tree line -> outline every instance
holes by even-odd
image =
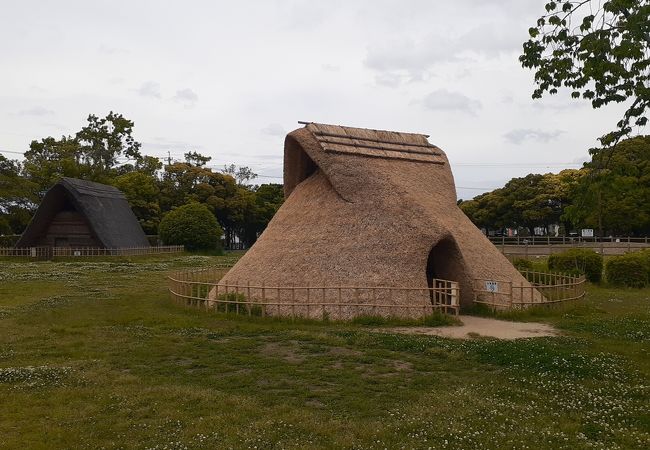
[[[580,169],[564,170],[557,174],[530,174],[524,177],[511,179],[504,187],[480,195],[469,201],[459,201],[460,207],[477,226],[489,232],[502,231],[506,228],[522,230],[532,235],[537,227],[549,229],[552,224],[561,224],[565,233],[584,228],[595,229],[600,236],[615,235],[650,235],[650,136],[639,136],[622,141],[612,148],[605,151],[592,152],[592,159]]]
[[[284,200],[282,184],[248,185],[256,176],[249,167],[226,166],[220,171],[214,171],[206,165],[212,159],[194,151],[186,151],[183,161],[163,164],[159,159],[141,154],[141,144],[133,138],[134,123],[120,114],[111,112],[105,117],[90,115],[85,126],[73,136],[63,136],[59,139],[49,137],[32,141],[22,161],[12,160],[0,155],[0,234],[20,234],[24,230],[47,190],[62,177],[73,177],[115,186],[124,193],[146,234],[157,234],[160,221],[163,215],[177,207],[194,202],[206,205],[223,228],[227,246],[237,239],[247,246],[251,245],[266,226]]]

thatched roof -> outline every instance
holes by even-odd
[[[320,145],[316,147],[307,147],[303,149],[307,156],[313,161],[326,163],[326,159],[339,155],[346,156],[400,160],[418,163],[427,163],[444,165],[446,161],[440,149],[428,142],[428,135],[348,127],[335,125],[330,125],[308,122],[305,127]],[[301,161],[301,152],[293,152],[285,143],[285,174],[284,178],[285,196],[288,196],[295,186],[310,174],[309,167],[304,167],[305,162]],[[286,140],[290,141],[291,134]]]
[[[145,247],[149,246],[149,242],[123,193],[115,187],[90,181],[64,177],[46,193],[39,207],[27,228],[16,245],[18,247],[26,247],[33,246],[40,236],[45,233],[53,217],[64,208],[67,202],[71,203],[76,211],[83,215],[96,240],[105,248]]]
[[[286,136],[284,159],[285,202],[256,243],[224,278],[228,283],[245,282],[284,285],[296,284],[427,287],[427,270],[435,271],[435,277],[460,282],[462,305],[472,304],[474,279],[481,278],[528,284],[520,274],[458,208],[454,180],[446,155],[441,149],[429,143],[426,135],[309,123]]]

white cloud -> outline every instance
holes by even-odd
[[[482,24],[454,37],[449,35],[429,34],[421,38],[408,37],[406,33],[398,38],[387,39],[373,44],[368,47],[364,63],[365,67],[378,72],[384,77],[400,78],[400,82],[406,81],[425,80],[431,76],[432,69],[437,65],[444,63],[456,63],[461,62],[472,56],[495,58],[503,54],[518,51],[525,36],[520,36],[519,29],[510,27],[500,27],[494,24]]]
[[[109,55],[127,54],[129,52],[126,50],[121,48],[117,48],[108,46],[105,44],[101,44],[98,49],[98,52],[102,54]]]
[[[187,107],[193,106],[197,102],[199,98],[197,94],[193,90],[188,88],[177,90],[175,95],[173,99],[183,104]]]
[[[537,129],[514,129],[503,135],[503,137],[512,144],[519,145],[527,141],[546,143],[557,139],[565,132],[561,130],[545,131]]]
[[[437,36],[430,36],[419,41],[406,37],[399,38],[376,43],[368,47],[364,65],[369,68],[381,72],[405,72],[413,76],[419,76],[436,62],[448,61],[456,58],[454,52],[450,51],[451,43]]]
[[[448,151],[457,180],[484,179],[485,168],[453,164],[482,161],[493,163],[538,161],[541,153],[550,161],[569,162],[597,144],[595,139],[614,128],[626,105],[612,105],[595,111],[584,101],[571,102],[565,93],[532,102],[533,74],[521,68],[516,58],[529,26],[544,12],[539,0],[458,0],[451,2],[376,0],[309,2],[302,0],[257,1],[253,9],[245,2],[214,2],[198,0],[190,6],[169,0],[157,0],[155,9],[147,2],[112,0],[111,8],[99,8],[95,2],[41,2],[36,10],[30,2],[4,2],[3,16],[13,18],[0,26],[0,52],[5,69],[0,72],[0,148],[26,149],[32,138],[73,133],[83,125],[88,114],[104,115],[112,109],[135,122],[134,136],[150,154],[181,158],[185,150],[199,148],[218,165],[229,162],[253,166],[262,151],[281,160],[283,151],[279,123],[289,132],[300,119],[363,127],[427,133],[433,142]],[[502,134],[517,129],[549,132],[559,128],[567,130],[549,143],[540,142],[540,135],[509,135],[528,149],[508,143]],[[491,180],[525,175],[535,168],[490,167]],[[57,114],[40,116],[24,113],[38,105]],[[219,136],[219,146],[214,146],[214,135]]]
[[[152,81],[147,81],[142,84],[136,91],[140,96],[161,99],[161,94],[160,87],[159,83]]]
[[[451,92],[444,89],[440,89],[430,93],[421,100],[422,105],[428,109],[436,111],[455,111],[469,114],[476,115],[478,110],[482,108],[481,102],[470,98],[458,92]]]
[[[338,72],[340,71],[340,67],[339,65],[329,64],[323,64],[322,63],[321,68],[324,72]]]
[[[375,77],[375,82],[380,85],[392,88],[396,88],[405,81],[405,76],[401,74],[393,72],[379,72]]]
[[[54,111],[40,106],[36,106],[31,108],[18,111],[17,115],[22,116],[46,116],[55,115]]]
[[[283,136],[287,134],[284,128],[279,124],[275,123],[272,123],[267,126],[261,130],[262,133],[267,135],[276,136]]]

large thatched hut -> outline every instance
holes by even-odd
[[[33,218],[17,243],[15,247],[68,247],[81,248],[86,247],[111,249],[116,248],[149,247],[149,242],[123,193],[113,186],[72,178],[63,178],[47,191]]]
[[[374,286],[431,287],[433,278],[459,282],[461,307],[472,305],[478,279],[493,280],[529,287],[528,283],[512,265],[458,208],[454,181],[447,157],[441,149],[429,143],[426,135],[364,129],[309,123],[286,136],[284,154],[284,185],[286,201],[255,244],[221,280],[232,285],[299,286]],[[408,297],[391,301],[409,302]]]

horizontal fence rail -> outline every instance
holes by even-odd
[[[434,280],[435,284],[430,288],[419,288],[376,286],[347,286],[303,285],[287,286],[267,285],[263,283],[229,283],[220,281],[229,268],[214,268],[209,270],[176,272],[168,276],[170,297],[179,304],[198,307],[220,312],[264,316],[283,316],[319,319],[329,319],[345,320],[360,316],[372,316],[422,318],[436,312],[459,314],[459,287],[457,282],[442,280]]]
[[[474,279],[474,303],[483,304],[498,309],[520,309],[532,306],[551,305],[578,300],[585,297],[585,286],[586,280],[584,276],[573,276],[564,274],[529,271],[522,271],[522,275],[528,280],[529,284],[518,283],[510,281],[501,281],[485,279]]]
[[[92,257],[115,256],[129,256],[182,253],[184,250],[184,246],[176,245],[174,246],[129,247],[117,248],[104,248],[82,247],[77,248],[67,247],[36,247],[14,248],[0,248],[0,257],[22,257],[40,259],[48,259],[54,257]]]
[[[626,236],[612,237],[591,237],[569,236],[532,236],[524,237],[520,236],[498,237],[490,236],[488,239],[496,245],[522,245],[526,244],[531,245],[568,244],[583,244],[606,243],[619,243],[646,244],[650,245],[650,237],[634,237]]]
[[[603,255],[620,255],[650,247],[650,238],[646,237],[596,237],[592,238],[574,237],[538,237],[489,237],[490,241],[509,259],[548,256],[574,248],[591,249]]]

